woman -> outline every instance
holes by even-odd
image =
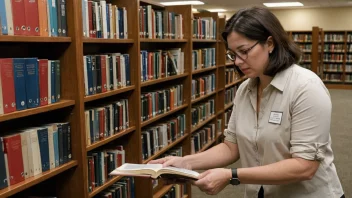
[[[209,169],[201,174],[198,181],[193,183],[203,191],[212,195],[216,194],[230,183],[234,185],[245,184],[245,197],[306,198],[337,198],[344,197],[342,188],[333,161],[333,153],[331,147],[330,131],[331,111],[332,106],[329,93],[320,78],[314,73],[295,64],[300,59],[300,50],[289,38],[277,18],[267,9],[254,7],[240,10],[229,19],[222,35],[228,49],[227,55],[235,64],[249,79],[242,83],[236,94],[232,114],[227,128],[224,133],[226,138],[224,142],[202,153],[180,157],[168,157],[153,161],[150,163],[161,163],[165,166],[172,166],[198,170],[203,169]],[[240,159],[243,168],[233,169],[217,168],[226,166],[235,162]]]

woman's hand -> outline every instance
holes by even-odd
[[[187,169],[191,170],[193,168],[185,161],[184,157],[168,156],[167,157],[155,160],[150,161],[148,164],[162,164],[164,168],[165,167],[172,166],[174,167]]]
[[[230,169],[220,168],[216,168],[218,169],[211,169],[206,171],[199,175],[199,177],[198,181],[194,182],[193,184],[197,186],[202,191],[209,195],[215,195],[217,194],[226,187],[229,183],[229,181],[232,177],[232,173]]]

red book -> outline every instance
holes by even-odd
[[[90,38],[94,38],[96,37],[93,30],[93,20],[92,5],[92,1],[88,1],[88,9],[89,25],[89,36]]]
[[[13,185],[22,181],[24,181],[24,171],[22,155],[21,138],[20,134],[17,134],[9,136],[3,137],[4,146],[5,162],[6,163],[7,161],[7,165],[10,181],[10,185]]]
[[[102,93],[107,92],[107,82],[106,77],[107,79],[106,74],[106,55],[102,55],[100,56],[101,60],[101,77],[102,81],[101,79],[102,83]]]
[[[14,35],[26,35],[27,33],[27,29],[25,15],[25,7],[24,0],[11,0],[12,5],[13,21],[14,31]]]
[[[103,140],[105,136],[105,113],[103,109],[101,110],[99,110],[99,140]]]
[[[27,29],[27,35],[34,36],[40,36],[39,23],[39,17],[38,4],[38,0],[24,0],[25,17]]]
[[[46,59],[39,59],[39,80],[40,98],[40,106],[43,106],[48,104],[48,60]]]
[[[15,96],[14,81],[13,62],[13,58],[8,58],[4,59],[1,59],[0,64],[0,70],[1,70],[0,74],[2,89],[3,100],[3,104],[4,114],[16,111],[16,103]]]

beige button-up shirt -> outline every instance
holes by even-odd
[[[287,159],[297,157],[309,160],[316,160],[320,161],[320,165],[315,175],[312,180],[305,181],[284,185],[263,185],[265,198],[340,198],[343,194],[343,190],[339,180],[333,160],[334,158],[331,146],[330,130],[331,112],[332,105],[329,93],[327,89],[319,77],[314,73],[297,65],[293,65],[286,70],[276,74],[270,84],[263,90],[258,119],[256,114],[257,102],[257,85],[258,79],[251,79],[247,80],[241,84],[236,94],[232,114],[227,128],[225,131],[225,140],[237,144],[239,149],[241,163],[243,167],[252,167],[266,165]],[[245,185],[245,198],[257,198],[261,185]]]

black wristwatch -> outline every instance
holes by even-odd
[[[233,168],[231,169],[232,173],[232,178],[230,180],[230,184],[235,185],[239,185],[240,184],[240,180],[238,178],[237,172],[237,168]]]

